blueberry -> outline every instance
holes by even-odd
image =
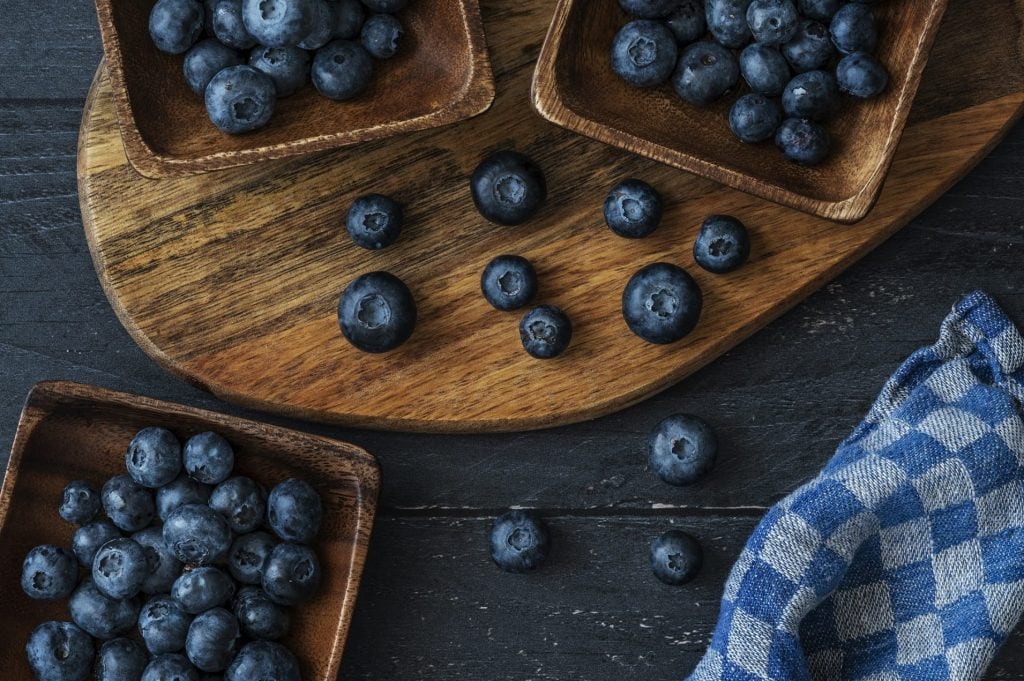
[[[877,31],[873,11],[867,4],[860,2],[849,2],[841,7],[833,17],[830,26],[830,30],[833,42],[840,52],[847,54],[855,52],[873,52],[877,44]]]
[[[776,135],[775,143],[788,159],[799,164],[811,166],[819,164],[827,158],[830,146],[830,142],[828,134],[824,127],[811,121],[794,118],[789,118],[783,122]]]
[[[200,433],[191,437],[187,440],[183,449],[183,464],[186,474],[195,481],[209,485],[215,485],[227,479],[233,470],[234,462],[234,452],[229,442],[222,436],[210,431]]]
[[[781,47],[782,53],[795,72],[800,73],[820,69],[827,65],[834,53],[834,48],[829,36],[828,29],[821,23],[811,20],[802,20],[793,38]]]
[[[236,538],[228,552],[228,568],[234,578],[241,583],[252,584],[261,584],[262,570],[264,563],[278,541],[266,532],[259,531],[242,535]]]
[[[753,0],[748,8],[746,16],[754,41],[769,45],[779,45],[789,41],[797,31],[799,20],[799,14],[796,7],[791,0]]]
[[[140,485],[151,488],[159,487],[174,480],[180,472],[182,463],[182,453],[181,446],[174,434],[164,428],[150,427],[140,431],[133,437],[125,456],[125,463],[128,474]]]
[[[181,54],[188,50],[199,38],[203,30],[204,18],[204,7],[196,0],[158,0],[152,9],[149,18],[149,32],[155,46],[161,51],[172,54]]]
[[[181,575],[174,583],[170,591],[171,595],[184,611],[191,614],[197,614],[221,605],[229,601],[234,595],[235,585],[228,575],[218,568],[209,566],[196,568]]]
[[[681,486],[693,484],[705,476],[714,465],[717,453],[717,440],[713,431],[703,420],[695,416],[683,414],[677,414],[666,418],[657,424],[648,437],[648,453],[651,469],[665,482],[672,485]]]
[[[142,547],[145,552],[149,569],[148,573],[141,587],[141,591],[150,595],[168,592],[176,579],[180,574],[183,566],[177,559],[164,542],[161,528],[157,526],[151,526],[134,534],[131,538]]]
[[[290,478],[273,487],[267,500],[267,513],[269,525],[280,538],[286,541],[298,543],[309,543],[319,531],[323,512],[321,499],[318,493],[305,481],[295,478]]]
[[[48,621],[36,627],[32,632],[25,647],[28,663],[37,681],[85,681],[89,675],[94,651],[93,643],[89,636],[76,625],[66,622]],[[12,664],[13,660],[5,660],[6,664]]]
[[[337,101],[349,100],[361,94],[371,84],[373,73],[373,65],[372,58],[360,44],[347,40],[335,40],[318,50],[314,58],[312,68],[312,81],[317,90],[324,96]]]
[[[242,534],[251,532],[261,525],[266,508],[266,493],[261,486],[248,477],[235,475],[214,488],[209,501],[209,506],[222,515],[233,532]]]
[[[675,529],[666,532],[652,542],[650,552],[650,562],[655,576],[666,585],[682,585],[692,580],[699,572],[703,563],[703,552],[698,540],[686,533]]]
[[[209,84],[205,92],[205,106],[210,119],[221,131],[231,134],[240,134],[262,128],[270,119],[276,106],[276,91],[274,83],[265,73],[247,65],[237,65],[225,69],[216,74]]]
[[[188,659],[199,669],[206,672],[221,672],[228,667],[235,655],[240,635],[238,621],[232,613],[218,606],[195,617],[189,628],[185,648]]]
[[[72,552],[54,545],[45,544],[33,548],[26,556],[22,564],[21,585],[24,592],[33,599],[48,600],[67,598],[74,590],[78,581],[78,565]]]
[[[706,15],[703,0],[677,0],[678,5],[665,19],[665,23],[673,33],[679,45],[687,45],[701,38],[706,30]]]
[[[666,17],[675,9],[678,4],[678,0],[619,0],[619,5],[624,11],[633,16],[645,19],[656,19]]]
[[[323,0],[316,0],[315,5],[316,18],[313,23],[312,31],[296,46],[305,50],[316,50],[324,46],[333,39],[335,30],[335,20],[333,16],[334,8],[334,2],[327,2]]]
[[[165,521],[173,511],[184,505],[191,504],[207,504],[213,488],[208,485],[198,482],[190,477],[186,473],[182,473],[173,481],[161,487],[156,491],[155,502],[157,515],[161,521]]]
[[[660,194],[647,183],[636,179],[628,179],[614,186],[604,201],[604,219],[610,229],[618,235],[627,238],[641,238],[650,235],[660,224],[663,212],[663,204]]]
[[[524,348],[529,355],[537,359],[552,359],[562,354],[569,346],[572,336],[572,324],[567,315],[559,308],[549,305],[541,305],[530,310],[520,321],[519,330],[520,338]]]
[[[184,77],[188,86],[197,94],[204,95],[205,89],[216,73],[230,66],[241,64],[242,59],[238,52],[213,39],[205,39],[193,46],[186,54],[183,64]]]
[[[59,516],[65,521],[79,525],[83,525],[93,520],[101,509],[102,505],[99,493],[88,483],[82,480],[77,480],[70,483],[64,488],[61,504],[59,508]]]
[[[748,261],[750,250],[750,241],[748,232],[743,223],[734,217],[722,215],[712,215],[704,221],[694,245],[693,254],[698,265],[710,272],[722,274],[736,270]]]
[[[339,325],[344,336],[356,348],[368,353],[384,353],[396,349],[411,337],[415,327],[417,315],[415,302],[407,286],[398,278],[387,272],[372,272],[359,277],[346,288],[339,301],[338,313]]]
[[[108,541],[122,536],[121,531],[110,521],[105,519],[92,522],[77,529],[72,538],[72,549],[80,565],[91,569],[94,557],[99,548]]]
[[[549,533],[545,524],[541,519],[532,513],[520,510],[514,510],[501,515],[494,521],[490,533],[490,542],[491,558],[505,572],[522,573],[535,569],[546,559],[550,545]]]
[[[142,647],[133,640],[126,638],[117,638],[106,642],[102,645],[96,658],[95,667],[95,681],[139,681],[148,661],[148,657]]]
[[[127,532],[133,532],[143,529],[151,523],[155,514],[155,502],[151,491],[135,481],[128,475],[122,474],[112,478],[105,483],[101,491],[101,499],[104,510],[114,525]]]
[[[365,17],[363,6],[358,0],[338,0],[333,3],[334,38],[339,39],[350,40],[359,36]]]
[[[800,13],[809,18],[821,22],[830,22],[832,18],[843,3],[843,0],[797,0]]]
[[[261,640],[276,640],[286,635],[290,627],[290,618],[286,608],[273,602],[261,589],[252,586],[241,588],[235,600],[234,611],[243,634],[251,638]]]
[[[72,620],[80,627],[93,637],[106,640],[124,635],[134,627],[138,619],[139,605],[137,599],[112,599],[101,592],[90,578],[85,578],[71,596],[69,602],[69,610]]]
[[[316,555],[312,549],[305,545],[285,542],[275,546],[264,564],[261,584],[268,597],[282,605],[291,605],[308,600],[315,594],[321,579],[321,568]]]
[[[293,654],[281,644],[268,641],[254,641],[243,646],[225,673],[224,681],[251,681],[255,679],[272,679],[276,681],[300,681],[300,674],[298,662]]]
[[[304,87],[309,80],[311,59],[310,55],[307,51],[297,47],[273,48],[258,46],[251,51],[249,59],[249,65],[261,71],[271,78],[278,98],[288,97]]]
[[[475,169],[471,177],[470,186],[475,206],[482,216],[493,223],[510,226],[522,224],[536,213],[547,198],[547,186],[543,172],[533,160],[523,154],[513,151],[499,151],[488,155]]]
[[[349,235],[358,246],[372,251],[392,245],[399,237],[404,223],[404,213],[401,205],[389,197],[378,194],[370,194],[359,198],[354,201],[346,216],[346,227]]]
[[[801,118],[816,121],[824,121],[834,115],[840,106],[839,90],[833,75],[825,71],[818,70],[797,74],[787,85],[782,96],[782,106],[787,116],[793,118]]]
[[[710,104],[720,98],[734,86],[739,79],[739,66],[735,55],[720,44],[707,41],[701,41],[688,46],[680,56],[676,70],[672,77],[673,87],[678,96],[689,103],[701,106]]]
[[[751,37],[750,29],[746,18],[746,14],[752,0],[706,0],[705,6],[708,29],[716,41],[724,47],[737,49],[742,47],[750,41]]]
[[[889,77],[885,67],[872,55],[862,52],[855,52],[844,57],[837,65],[836,74],[839,87],[841,91],[859,98],[872,98],[882,93],[888,85]]]
[[[787,61],[778,49],[757,43],[745,47],[739,58],[739,66],[742,76],[753,92],[769,97],[779,97],[792,77]]]
[[[621,78],[631,85],[638,87],[649,87],[659,85],[667,81],[675,67],[679,49],[674,35],[667,25],[659,21],[639,19],[630,22],[619,30],[613,40],[611,51],[611,60],[612,70]]]
[[[777,101],[756,93],[749,93],[737,99],[730,110],[729,116],[730,128],[737,138],[746,143],[759,143],[773,138],[776,131],[782,121],[782,113]]]
[[[405,7],[407,0],[362,0],[362,4],[374,12],[387,13],[396,13]]]
[[[147,649],[153,655],[178,652],[184,649],[192,617],[182,609],[175,599],[168,595],[158,595],[149,600],[141,609],[138,620],[138,628]]]
[[[535,297],[538,287],[538,279],[532,264],[524,257],[513,255],[502,255],[491,260],[485,268],[481,277],[481,290],[486,300],[498,311],[510,311],[522,308]]]
[[[200,681],[199,673],[183,654],[171,653],[153,657],[145,669],[140,681]],[[251,681],[259,677],[251,677]]]
[[[691,332],[700,318],[703,300],[700,288],[689,274],[677,266],[666,263],[656,263],[640,269],[628,282],[622,295],[622,314],[631,331],[646,341],[656,344],[668,344],[681,339]]]
[[[180,562],[188,564],[207,564],[215,561],[226,553],[232,540],[231,531],[227,523],[221,515],[207,506],[199,504],[189,504],[176,509],[167,519],[163,527],[163,537],[166,545]]]
[[[361,29],[360,39],[363,47],[371,56],[380,59],[389,59],[397,54],[401,46],[405,31],[400,21],[390,14],[375,14],[367,18]]]
[[[109,541],[99,548],[94,559],[92,570],[93,581],[98,589],[107,596],[113,599],[124,599],[131,598],[138,594],[150,570],[147,554],[141,545],[129,538],[117,538]]]
[[[258,43],[270,47],[285,47],[296,46],[312,32],[315,23],[320,16],[317,4],[318,0],[242,0],[242,16],[245,27]]]
[[[212,16],[212,27],[215,37],[225,46],[240,50],[247,50],[257,46],[257,40],[250,34],[245,26],[242,16],[242,0],[216,0]]]

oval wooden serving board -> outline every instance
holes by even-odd
[[[432,431],[492,431],[537,428],[595,417],[639,401],[688,375],[761,328],[899,229],[972,167],[998,140],[1024,109],[1024,67],[1021,60],[1024,0],[989,0],[983,8],[966,0],[951,1],[902,144],[879,203],[865,221],[847,227],[795,212],[561,130],[536,115],[529,106],[532,69],[553,10],[548,0],[482,2],[498,94],[491,111],[455,126],[329,153],[177,179],[146,180],[129,166],[116,126],[107,77],[98,72],[84,116],[79,148],[79,184],[84,222],[95,264],[114,308],[136,341],[165,368],[231,401],[304,418],[379,428]],[[533,360],[520,349],[517,314],[494,312],[479,294],[479,275],[489,258],[504,253],[518,253],[533,260],[541,278],[539,301],[560,305],[572,318],[576,331],[568,354],[549,363]],[[618,310],[622,288],[635,269],[655,261],[677,262],[697,277],[706,298],[703,320],[691,337],[668,347],[649,346],[628,332]],[[420,322],[411,341],[384,357],[361,354],[341,338],[336,317],[337,296],[357,275],[372,270],[390,270],[405,280],[418,300]],[[532,155],[546,171],[551,195],[539,218],[517,229],[489,225],[473,210],[467,178],[485,153],[510,146]],[[653,237],[635,242],[614,237],[602,222],[602,201],[612,183],[634,175],[660,188],[668,203],[663,225]],[[735,214],[751,228],[754,246],[751,264],[729,276],[712,276],[692,263],[691,249],[698,225],[710,213]],[[380,253],[353,246],[344,231],[343,218],[352,199],[369,191],[393,195],[407,207],[407,229],[397,245]]]

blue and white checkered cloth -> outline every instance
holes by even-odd
[[[931,681],[979,679],[1024,610],[1024,423],[1020,412],[1024,393],[1024,339],[991,297],[977,291],[961,301],[944,323],[937,344],[914,353],[889,380],[867,417],[841,446],[820,475],[769,510],[737,560],[725,587],[719,622],[706,655],[688,679],[692,681]]]

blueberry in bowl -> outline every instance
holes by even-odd
[[[699,572],[703,564],[703,551],[699,542],[690,534],[677,530],[671,530],[666,532],[652,542],[650,550],[650,561],[653,573],[663,583],[674,586],[684,584],[692,580]]]
[[[740,75],[738,60],[733,52],[717,43],[709,41],[701,41],[691,45],[685,49],[680,57],[675,71],[672,77],[672,85],[677,95],[686,102],[700,106],[706,106],[721,98],[738,83]]]
[[[372,272],[359,277],[349,285],[341,295],[338,308],[339,325],[344,336],[357,349],[370,353],[385,353],[396,349],[408,340],[414,331],[417,317],[416,305],[410,290],[399,278],[387,272]]]
[[[797,0],[800,13],[809,18],[821,22],[829,22],[845,1],[846,0]]]
[[[201,3],[196,0],[158,0],[152,8],[149,18],[149,32],[154,44],[160,51],[172,54],[180,54],[186,52],[199,38],[203,31],[204,19],[204,9]]]
[[[141,646],[133,640],[128,638],[117,638],[104,642],[100,648],[95,661],[95,681],[127,681],[141,678],[148,661],[148,656]]]
[[[404,223],[404,212],[401,204],[389,197],[379,194],[370,194],[358,198],[354,201],[346,216],[346,228],[350,237],[358,246],[370,250],[378,250],[389,246],[399,239]]]
[[[110,598],[120,600],[131,598],[139,593],[150,569],[147,553],[140,544],[128,538],[117,538],[109,541],[99,548],[95,556],[91,573],[94,584],[102,593]]]
[[[145,603],[141,608],[138,621],[138,629],[147,650],[153,655],[179,652],[184,649],[189,628],[193,617],[183,609],[175,599],[168,595],[157,595]]]
[[[835,49],[831,41],[829,32],[825,25],[813,20],[803,20],[799,25],[798,29],[791,40],[781,46],[781,53],[795,72],[801,73],[825,68],[835,53]]]
[[[518,152],[506,150],[495,152],[487,156],[475,169],[470,180],[470,187],[475,206],[482,216],[491,222],[501,225],[512,226],[521,224],[536,214],[547,197],[547,184],[542,170],[532,159]]]
[[[383,60],[393,58],[400,50],[405,31],[399,19],[390,14],[375,14],[367,18],[361,29],[360,41],[364,49],[374,58]]]
[[[268,533],[260,531],[256,531],[236,537],[228,553],[228,568],[233,578],[240,583],[257,585],[261,583],[263,566],[278,541]]]
[[[822,125],[809,120],[797,118],[787,118],[778,129],[775,139],[776,146],[782,151],[786,158],[801,165],[813,166],[824,162],[828,155],[831,142],[827,131]]]
[[[149,568],[148,573],[141,586],[141,591],[146,594],[152,595],[165,593],[169,592],[173,584],[183,569],[183,565],[167,547],[163,540],[162,529],[154,524],[134,534],[130,538],[140,545],[145,551]]]
[[[716,274],[723,274],[734,271],[747,262],[751,250],[748,230],[741,221],[731,216],[721,215],[712,215],[703,222],[694,245],[693,252],[695,260],[703,269]]]
[[[536,359],[548,360],[562,355],[571,343],[573,328],[569,317],[560,309],[551,305],[541,305],[532,309],[521,319],[519,327],[520,340],[527,353]]]
[[[308,51],[298,47],[284,47],[280,48],[257,46],[249,54],[248,64],[267,75],[274,84],[277,99],[289,97],[298,91],[308,83],[310,79],[311,57]]]
[[[270,47],[281,47],[296,46],[312,32],[315,27],[315,22],[320,18],[318,0],[242,0],[242,17],[245,27],[258,43]]]
[[[604,201],[604,219],[609,228],[618,235],[627,238],[643,238],[654,232],[660,224],[663,213],[663,202],[659,193],[647,183],[637,179],[628,179],[614,186]]]
[[[185,645],[186,657],[202,672],[219,672],[225,670],[233,660],[240,638],[239,624],[235,616],[225,608],[217,607],[197,615],[192,621],[188,629]]]
[[[253,131],[266,126],[274,112],[277,96],[273,80],[263,72],[248,65],[237,65],[225,69],[217,73],[210,82],[205,91],[205,105],[210,120],[223,132],[231,134],[239,134]]]
[[[716,42],[727,48],[736,49],[741,48],[751,40],[751,33],[747,18],[747,12],[752,0],[706,0],[706,19],[708,29]]]
[[[643,19],[637,19],[620,28],[613,41],[611,51],[611,62],[613,71],[626,82],[637,87],[652,87],[666,82],[675,68],[678,55],[678,47],[675,35],[665,23]]]
[[[862,2],[848,2],[841,7],[832,18],[830,25],[830,31],[833,43],[841,53],[846,54],[857,52],[873,53],[877,45],[878,33],[873,11],[869,5]]]
[[[32,632],[25,647],[29,665],[37,681],[87,681],[94,654],[94,646],[91,637],[76,625],[66,622],[48,621],[36,627]]]
[[[242,0],[214,0],[213,10],[209,18],[210,24],[208,28],[212,30],[214,36],[223,46],[239,50],[246,50],[254,48],[257,44],[257,40],[249,32],[244,23],[242,16]]]
[[[782,107],[787,117],[805,119],[820,122],[831,118],[840,107],[839,90],[834,76],[827,71],[817,70],[798,74],[787,85],[782,96]]]
[[[80,525],[85,525],[94,519],[103,507],[99,493],[87,482],[82,480],[76,480],[68,484],[63,491],[61,504],[58,510],[59,515],[64,521]]]
[[[94,638],[105,640],[125,635],[134,627],[137,622],[140,606],[137,599],[118,599],[110,598],[97,588],[91,578],[85,578],[71,595],[69,602],[69,613],[75,624]]]
[[[876,57],[864,52],[854,52],[844,57],[838,64],[836,68],[836,75],[839,89],[843,92],[858,98],[865,99],[876,97],[886,89],[889,79],[888,73],[886,69]]]
[[[126,532],[134,532],[142,529],[149,525],[155,515],[155,501],[151,491],[137,482],[128,474],[122,474],[109,479],[104,485],[101,491],[101,498],[103,509],[114,525]]]
[[[233,470],[234,462],[234,452],[229,442],[222,436],[216,433],[207,431],[194,435],[187,440],[183,448],[183,466],[187,475],[195,481],[209,485],[215,485],[227,479]]]
[[[491,306],[500,311],[510,311],[522,308],[535,297],[538,287],[537,275],[531,263],[524,257],[513,255],[502,255],[491,260],[485,268],[481,276],[481,289],[485,298]]]
[[[306,50],[316,50],[322,47],[334,38],[334,4],[333,0],[329,2],[325,0],[315,0],[315,17],[313,27],[303,40],[298,43],[296,47]]]
[[[550,546],[549,532],[544,522],[536,515],[527,511],[515,510],[504,514],[495,519],[490,532],[490,548],[491,558],[498,567],[507,572],[520,573],[536,569],[547,557]]]
[[[679,45],[687,45],[700,39],[704,34],[707,27],[704,0],[679,0],[670,14],[665,17],[664,22],[673,33]]]
[[[729,117],[730,128],[735,136],[743,142],[751,144],[762,142],[773,138],[782,121],[782,113],[781,109],[776,101],[758,93],[748,93],[737,99],[730,110]]]
[[[266,493],[260,485],[247,476],[234,476],[215,487],[209,499],[209,506],[223,516],[233,533],[243,534],[251,532],[261,525],[266,508]]]
[[[312,80],[315,87],[324,96],[335,101],[343,101],[351,99],[359,95],[369,87],[373,76],[373,60],[360,43],[344,40],[335,40],[317,51],[312,63]]]
[[[703,297],[699,286],[687,272],[678,266],[667,263],[656,263],[643,268],[633,275],[625,287],[622,298],[622,314],[630,330],[645,341],[655,344],[668,344],[682,339],[694,329],[700,317],[703,305]]]
[[[281,644],[270,641],[254,641],[243,646],[224,674],[224,681],[250,681],[254,679],[272,679],[276,681],[300,681],[300,674],[298,662],[293,654]]]
[[[197,481],[183,472],[173,481],[157,489],[155,497],[156,512],[158,517],[161,521],[166,521],[170,514],[179,507],[189,504],[207,504],[213,488],[209,485]]]
[[[746,17],[753,38],[756,42],[766,45],[778,45],[788,42],[796,32],[800,18],[797,9],[792,0],[752,0],[747,10]]]
[[[140,485],[151,488],[156,488],[169,483],[178,476],[182,465],[182,452],[180,443],[173,433],[163,428],[152,427],[141,430],[133,437],[125,456],[125,467],[131,477]]]
[[[224,45],[216,40],[206,38],[195,45],[186,53],[183,63],[183,70],[186,83],[195,94],[202,95],[209,83],[218,72],[230,66],[241,65],[243,61],[239,52]]]
[[[165,544],[178,560],[187,564],[205,565],[214,562],[226,553],[231,543],[231,531],[226,519],[207,505],[197,504],[188,504],[178,508],[168,516],[162,530]]]
[[[240,589],[234,603],[234,612],[238,620],[241,633],[250,638],[260,640],[278,640],[288,633],[290,626],[290,618],[287,608],[272,601],[263,590],[254,586],[250,586]]]
[[[235,586],[230,577],[217,567],[209,566],[202,566],[181,574],[171,587],[170,594],[182,610],[190,614],[197,614],[221,605],[229,601],[235,593]]]
[[[647,444],[649,464],[656,475],[666,483],[677,486],[691,485],[703,478],[713,467],[716,459],[718,446],[714,432],[706,422],[698,417],[686,414],[678,414],[667,417],[657,424],[649,435]]]
[[[41,600],[51,600],[67,598],[74,590],[78,583],[78,564],[73,552],[54,545],[46,544],[33,548],[26,556],[22,564],[21,587],[25,594],[34,599]]]
[[[142,674],[140,681],[201,681],[199,672],[182,653],[169,653],[152,657]]]
[[[792,76],[788,62],[778,48],[755,43],[744,48],[739,57],[739,66],[741,75],[752,91],[767,97],[779,97]]]
[[[271,600],[282,605],[290,606],[310,599],[317,592],[321,579],[321,567],[315,552],[308,545],[283,542],[274,547],[263,566],[261,585],[263,590]]]
[[[72,537],[72,549],[80,565],[91,570],[95,555],[99,548],[109,540],[123,536],[121,530],[109,520],[105,519],[91,522],[77,529]]]
[[[323,512],[323,505],[319,495],[306,481],[296,478],[290,478],[274,486],[269,495],[267,505],[267,516],[269,525],[278,536],[285,541],[296,543],[309,543],[314,539],[319,531]]]
[[[366,11],[360,0],[338,0],[332,3],[333,7],[332,18],[335,38],[349,40],[359,37],[365,18]]]

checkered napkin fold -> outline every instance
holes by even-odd
[[[1024,380],[1024,339],[993,299],[977,291],[963,299],[944,322],[937,344],[914,353],[889,380],[867,417],[839,447],[833,459],[817,477],[768,511],[739,557],[726,584],[719,621],[709,649],[689,681],[930,681],[979,679],[1024,611],[1024,422],[1021,415]]]

